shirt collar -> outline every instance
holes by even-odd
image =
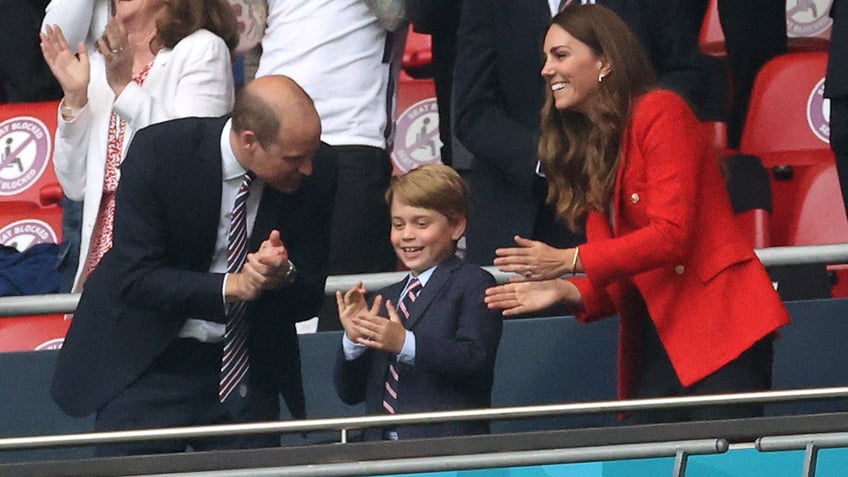
[[[421,282],[421,286],[424,287],[434,272],[438,265],[436,265],[426,270],[419,275],[415,275],[411,273],[407,280],[407,288],[412,277],[417,278]]]
[[[231,125],[232,120],[230,117],[225,124],[221,134],[220,145],[222,157],[222,178],[225,181],[241,178],[247,171],[237,160],[230,141]]]

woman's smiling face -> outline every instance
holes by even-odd
[[[560,26],[555,24],[548,29],[545,39],[543,52],[545,60],[541,73],[547,83],[553,97],[555,107],[559,110],[569,109],[582,112],[588,98],[597,92],[599,88],[599,76],[608,74],[609,68],[603,56],[596,55],[589,46],[575,38]]]

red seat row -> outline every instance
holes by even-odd
[[[760,224],[769,240],[768,246],[791,246],[848,243],[848,225],[835,165],[835,157],[829,145],[829,101],[823,97],[825,74],[828,58],[827,52],[791,52],[772,59],[761,69],[755,81],[738,152],[759,157],[768,173],[772,196],[772,213]],[[848,270],[843,266],[835,265],[828,267],[837,279],[832,291],[835,296],[848,297]]]
[[[59,243],[62,238],[62,210],[59,204],[63,196],[62,188],[58,183],[52,165],[53,142],[56,126],[58,101],[36,103],[0,104],[0,244],[23,250],[37,243]],[[0,317],[0,352],[56,348],[61,342],[70,324],[61,314],[27,317]]]
[[[772,246],[822,244],[848,242],[848,226],[835,173],[835,159],[829,144],[829,109],[823,92],[827,53],[791,53],[777,57],[766,64],[758,75],[752,91],[749,111],[740,141],[740,153],[759,156],[770,175],[773,200],[770,234]],[[830,203],[826,210],[818,209],[815,204]]]

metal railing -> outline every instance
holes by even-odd
[[[840,433],[808,434],[781,436],[773,436],[761,437],[755,442],[755,446],[759,451],[764,452],[795,450],[805,450],[804,463],[802,473],[802,477],[815,477],[818,460],[818,450],[827,448],[848,447],[848,432]]]
[[[212,437],[231,435],[285,433],[338,430],[344,444],[348,430],[376,427],[429,423],[443,421],[523,419],[574,414],[595,414],[709,405],[720,405],[848,398],[848,387],[814,389],[598,402],[440,412],[294,421],[282,421],[76,434],[6,438],[0,439],[0,450],[90,445],[120,442]],[[336,476],[375,475],[480,469],[510,466],[526,466],[665,457],[675,457],[671,477],[684,477],[689,456],[722,453],[729,449],[728,441],[721,438],[701,439],[548,449],[389,459],[335,463],[303,464],[197,472],[191,471],[168,475],[223,477]],[[803,477],[814,477],[817,449],[831,447],[848,447],[848,433],[770,437],[757,439],[756,447],[762,451],[807,449]]]
[[[335,430],[341,433],[340,443],[347,443],[347,433],[351,430],[367,428],[454,421],[485,420],[493,421],[523,419],[580,414],[600,414],[629,412],[650,409],[667,409],[685,407],[798,401],[848,398],[848,387],[822,388],[660,398],[606,401],[579,403],[480,409],[340,418],[311,419],[299,421],[274,421],[251,423],[184,427],[57,435],[0,438],[0,450],[89,445],[131,441],[217,437],[232,435],[290,433]]]
[[[161,477],[178,475],[184,477],[341,477],[373,475],[402,474],[421,472],[455,471],[516,466],[529,466],[644,458],[676,457],[671,476],[680,477],[684,475],[688,456],[724,453],[729,447],[728,441],[721,439],[702,439],[641,444],[628,444],[574,448],[553,449],[426,457],[343,463],[303,465],[212,471],[160,474],[147,477]]]

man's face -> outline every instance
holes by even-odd
[[[293,193],[299,188],[304,178],[312,174],[312,159],[319,145],[318,136],[298,134],[294,132],[285,137],[280,133],[274,142],[264,147],[257,141],[251,168],[255,174],[265,180],[268,185],[285,193]]]

